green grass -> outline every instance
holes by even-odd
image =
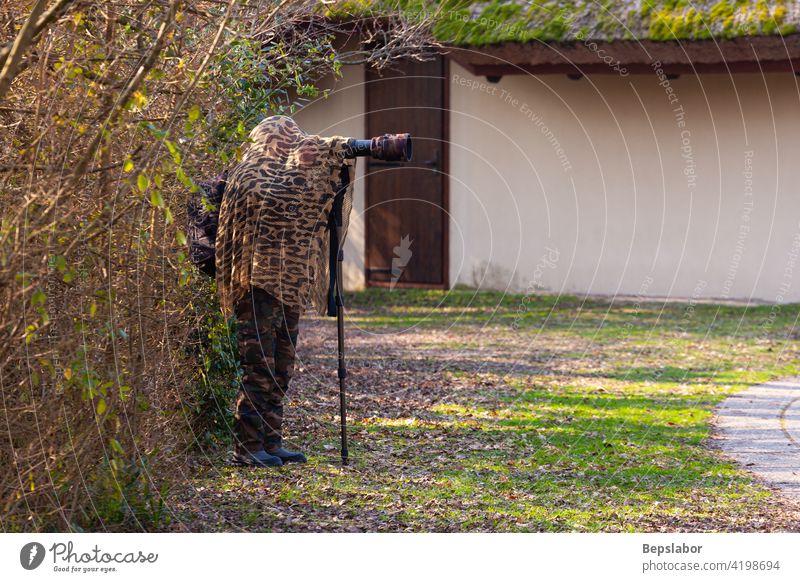
[[[191,484],[217,509],[215,524],[204,523],[204,529],[288,530],[459,531],[750,531],[798,528],[774,494],[719,454],[711,440],[713,408],[726,396],[748,385],[798,373],[797,305],[746,307],[708,305],[611,303],[566,297],[503,295],[461,289],[449,293],[413,290],[370,290],[348,298],[348,334],[365,340],[349,350],[352,361],[400,361],[391,367],[355,367],[351,380],[351,468],[336,466],[335,392],[320,394],[320,385],[307,382],[330,366],[330,355],[314,352],[314,334],[332,334],[324,325],[306,333],[305,371],[297,376],[296,396],[289,404],[318,422],[304,431],[289,425],[293,441],[311,452],[311,464],[274,471],[244,471],[217,465],[198,474]],[[177,521],[197,525],[198,513],[186,509]]]

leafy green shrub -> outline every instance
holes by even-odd
[[[170,518],[165,512],[166,482],[156,491],[149,469],[151,456],[157,455],[157,451],[148,454],[128,455],[116,439],[110,439],[105,458],[88,484],[91,502],[73,528],[77,530],[89,529],[94,530],[99,529],[125,531],[136,530],[151,531],[170,524]]]
[[[200,447],[227,445],[231,443],[233,402],[237,392],[242,371],[239,362],[235,323],[233,318],[226,320],[220,311],[212,285],[212,292],[205,296],[207,301],[199,310],[201,316],[194,334],[194,340],[190,346],[197,363],[197,374],[192,389],[191,400],[187,406],[192,430],[194,434],[195,444]]]

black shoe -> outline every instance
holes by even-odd
[[[279,457],[262,450],[253,453],[249,452],[234,452],[232,460],[234,464],[258,467],[275,467],[283,465],[283,460]]]
[[[284,463],[306,463],[307,459],[303,453],[297,452],[289,451],[281,447],[274,450],[270,450],[268,454],[273,455],[278,458]]]

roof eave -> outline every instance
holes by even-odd
[[[652,72],[656,65],[668,74],[732,73],[739,72],[800,72],[800,33],[784,36],[758,36],[723,39],[667,41],[631,40],[599,41],[505,43],[500,45],[481,47],[447,47],[451,58],[475,75],[491,77],[518,74],[620,74],[621,70],[631,74]]]

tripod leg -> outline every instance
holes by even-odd
[[[337,263],[336,292],[337,322],[338,346],[338,375],[340,386],[340,411],[341,433],[341,457],[343,466],[348,464],[347,428],[346,411],[346,381],[347,373],[345,359],[344,332],[344,315],[342,295],[342,285],[341,280],[343,256],[343,252],[340,248]]]

